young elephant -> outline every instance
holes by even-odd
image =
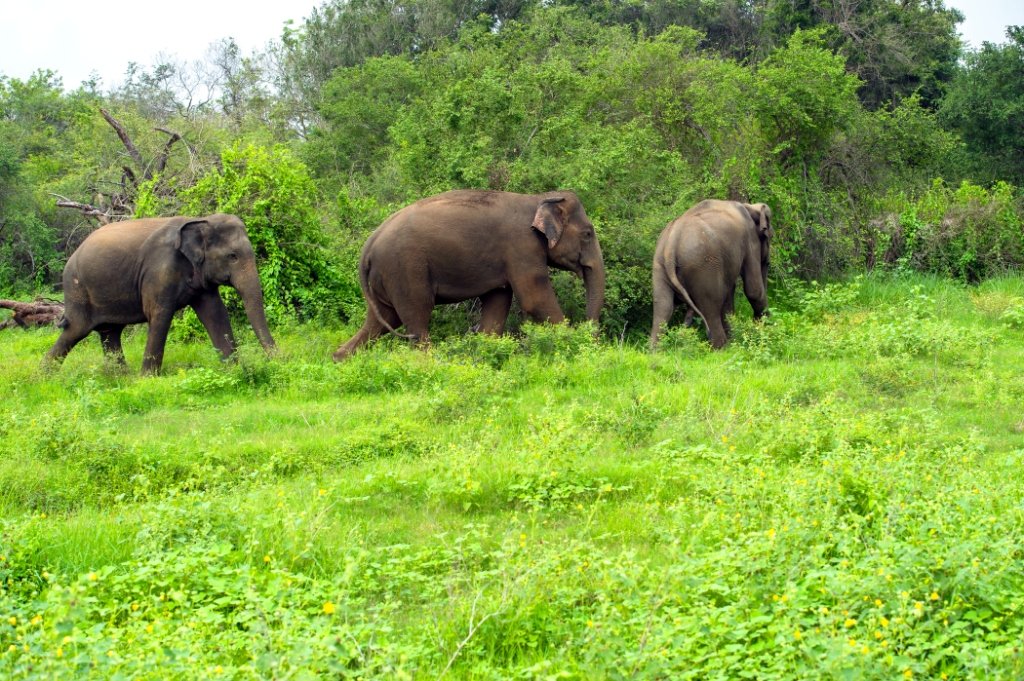
[[[394,213],[367,239],[362,252],[359,271],[362,290],[367,302],[367,319],[361,329],[332,355],[339,362],[370,340],[404,325],[412,339],[427,343],[429,322],[433,306],[479,297],[482,304],[481,332],[502,334],[514,294],[524,312],[536,321],[562,322],[564,318],[551,285],[549,265],[576,273],[583,278],[587,299],[586,318],[597,321],[604,301],[605,276],[602,253],[592,225],[575,193],[564,191],[530,195],[494,191],[458,190],[423,199]]]
[[[656,347],[662,328],[669,320],[678,301],[685,303],[705,321],[710,341],[714,348],[721,348],[728,341],[729,327],[724,315],[731,312],[737,277],[742,277],[745,295],[751,304],[755,318],[762,318],[767,307],[766,291],[770,241],[773,235],[770,209],[764,204],[746,204],[730,201],[704,200],[666,226],[657,243],[653,263],[653,322],[650,347]]]
[[[149,327],[142,365],[142,373],[156,373],[161,367],[165,343],[173,314],[185,306],[192,307],[208,332],[215,347],[227,358],[236,348],[227,310],[217,290],[222,284],[236,288],[245,306],[246,314],[264,348],[270,350],[275,346],[266,322],[261,285],[252,247],[241,219],[233,215],[217,214],[204,217],[177,217],[134,220],[106,225],[89,235],[69,259],[62,274],[66,308],[61,324],[63,331],[47,355],[47,359],[61,361],[74,346],[94,329],[99,334],[104,350],[124,364],[121,335],[125,325],[148,321]]]

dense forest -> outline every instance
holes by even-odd
[[[204,61],[130,64],[122,83],[108,90],[88,81],[70,89],[58,73],[39,71],[25,81],[0,75],[0,295],[54,293],[66,257],[97,225],[134,216],[231,212],[244,217],[257,252],[272,320],[349,319],[363,315],[355,264],[365,236],[390,212],[425,195],[462,187],[534,192],[567,187],[578,192],[599,233],[609,273],[604,329],[615,335],[646,329],[651,315],[650,264],[656,237],[667,222],[704,197],[769,203],[776,223],[771,280],[826,278],[872,269],[936,273],[970,283],[1024,264],[1024,27],[1006,27],[1006,41],[967,51],[956,32],[963,15],[938,0],[601,0],[330,0],[264,50],[246,56],[230,37],[211,46]],[[566,275],[555,282],[569,316],[582,317],[582,294]],[[471,305],[450,314],[473,315]]]

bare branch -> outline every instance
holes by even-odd
[[[165,167],[172,147],[174,143],[182,139],[181,134],[163,128],[157,127],[155,129],[170,136],[160,154],[154,161],[154,173],[161,173]]]
[[[140,168],[145,166],[142,156],[132,141],[122,124],[118,121],[104,108],[99,109],[104,118],[115,130],[129,154]]]
[[[108,212],[89,204],[69,200],[65,197],[55,194],[50,194],[58,198],[56,205],[57,207],[70,208],[78,210],[88,217],[94,217],[99,221],[102,226],[111,223],[111,217]]]

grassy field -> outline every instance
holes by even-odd
[[[94,337],[73,352],[60,370],[42,372],[39,360],[57,335],[52,330],[0,332],[0,581],[0,676],[7,678],[310,678],[321,677],[526,679],[1022,678],[1024,665],[1024,277],[1005,277],[970,289],[934,278],[870,279],[773,291],[773,319],[755,326],[745,301],[738,307],[733,344],[713,354],[693,330],[672,330],[658,354],[634,345],[593,340],[587,328],[527,327],[518,338],[454,337],[422,353],[388,339],[338,366],[328,358],[347,330],[304,327],[275,330],[282,351],[270,361],[248,345],[234,362],[221,363],[209,343],[170,341],[161,377],[138,377],[144,327],[126,341],[130,371],[105,363]]]

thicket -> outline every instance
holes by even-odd
[[[220,76],[206,101],[184,100],[170,83],[199,72],[174,63],[132,70],[125,84],[106,94],[89,84],[65,94],[56,75],[42,72],[27,82],[0,78],[0,291],[39,290],[57,281],[64,257],[94,225],[78,215],[52,207],[55,193],[89,204],[123,181],[120,143],[96,112],[107,105],[142,146],[160,150],[168,126],[182,135],[163,172],[131,197],[136,215],[225,210],[242,214],[254,236],[273,318],[348,318],[362,314],[355,274],[360,244],[388,213],[425,195],[463,186],[530,193],[568,187],[578,192],[597,227],[609,272],[605,330],[617,335],[646,328],[650,314],[649,267],[656,236],[669,220],[703,197],[767,202],[777,223],[772,278],[821,278],[879,268],[932,271],[970,282],[1020,265],[1024,256],[1019,131],[1021,33],[1008,30],[1009,42],[968,54],[962,66],[955,28],[960,15],[938,3],[859,2],[839,23],[833,11],[814,6],[800,12],[788,3],[758,3],[732,21],[728,3],[451,3],[407,2],[404,13],[389,12],[393,2],[328,2],[260,59],[243,59],[227,40],[212,58]],[[581,289],[561,274],[555,283],[569,315],[581,316]],[[927,38],[911,41],[897,32],[910,25]],[[1000,102],[986,119],[972,116],[991,101]]]

